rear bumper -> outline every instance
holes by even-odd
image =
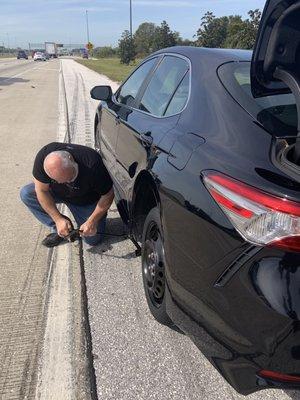
[[[267,370],[290,375],[300,375],[300,256],[296,254],[286,253],[269,249],[264,249],[243,266],[224,288],[210,288],[211,297],[203,299],[192,297],[190,293],[185,293],[181,296],[183,288],[178,288],[172,280],[170,288],[167,288],[166,295],[167,312],[176,325],[191,338],[194,343],[221,374],[239,393],[246,395],[259,390],[270,388],[300,389],[300,382],[285,382],[272,379],[261,378],[258,374],[260,370]],[[187,299],[184,303],[179,299],[183,298]]]
[[[174,300],[171,295],[169,289],[166,289],[166,305],[167,313],[175,324],[190,338],[203,354],[236,391],[244,395],[266,388],[266,386],[263,386],[264,382],[259,380],[256,375],[260,368],[245,358],[236,356],[233,351],[226,346],[212,334],[208,332],[204,326],[197,322],[184,311]]]

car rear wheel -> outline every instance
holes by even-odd
[[[142,243],[142,253],[141,257],[142,261],[142,272],[144,288],[147,301],[150,311],[156,320],[162,324],[172,327],[174,324],[166,312],[166,300],[165,291],[166,283],[165,268],[166,264],[163,239],[160,218],[159,209],[156,207],[149,212],[144,225]]]

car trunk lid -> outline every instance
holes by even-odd
[[[298,117],[298,132],[294,142],[289,149],[286,149],[281,162],[285,163],[287,156],[289,163],[300,166],[300,58],[300,0],[268,0],[266,4],[263,12],[251,63],[251,87],[252,93],[255,98],[292,92],[295,98]]]
[[[251,73],[251,80],[252,90],[254,97],[258,97],[282,93],[289,93],[292,89],[289,83],[282,81],[281,77],[278,77],[278,70],[284,70],[288,72],[293,76],[295,80],[300,81],[300,14],[300,0],[268,0],[265,6],[262,17],[252,58]]]

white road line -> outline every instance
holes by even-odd
[[[59,71],[59,69],[55,68],[36,68],[38,69],[48,71]]]

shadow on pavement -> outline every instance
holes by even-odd
[[[28,81],[30,80],[21,78],[17,78],[1,77],[0,75],[0,86],[7,86],[12,85],[16,83],[23,83],[30,82]]]
[[[300,400],[300,391],[290,390],[285,390],[285,392],[291,399],[296,400]]]
[[[96,246],[90,247],[86,251],[93,254],[99,254],[104,255],[103,253],[107,252],[107,251],[112,249],[112,245],[127,240],[126,233],[126,227],[120,217],[116,218],[107,218],[107,220],[104,238],[102,243]],[[112,255],[105,254],[105,256],[110,257],[117,258],[130,259],[136,256],[134,250],[133,252],[123,256]]]

